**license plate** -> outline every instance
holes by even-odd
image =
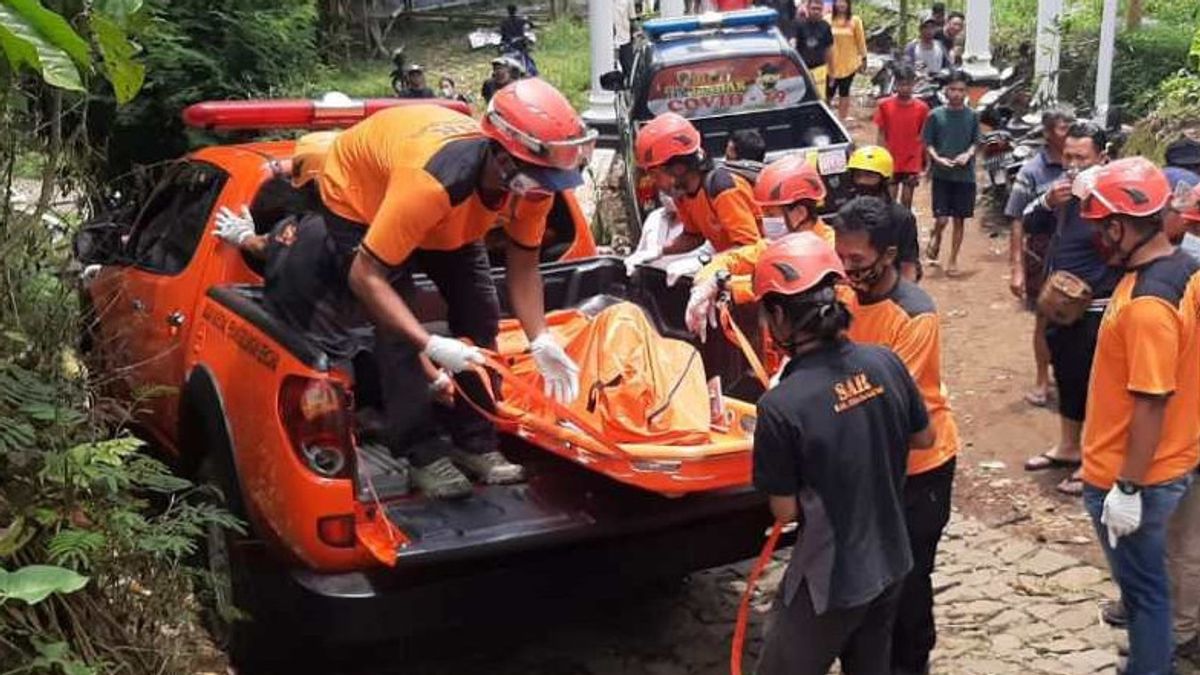
[[[820,153],[818,156],[818,170],[821,175],[839,174],[846,172],[847,161],[846,152],[840,149],[832,151]]]

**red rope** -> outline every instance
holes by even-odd
[[[747,579],[747,584],[742,596],[738,609],[732,646],[730,667],[732,675],[742,675],[742,659],[752,597],[760,577],[774,552],[783,529],[783,523],[777,520],[773,525],[769,535]]]

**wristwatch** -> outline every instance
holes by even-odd
[[[1123,479],[1118,479],[1115,484],[1121,492],[1126,495],[1135,495],[1140,493],[1142,486],[1139,485],[1131,481]]]

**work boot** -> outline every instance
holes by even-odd
[[[454,464],[449,457],[441,457],[436,460],[422,467],[412,467],[411,472],[412,482],[428,497],[436,499],[459,499],[471,495],[473,490],[471,482]]]
[[[503,485],[517,483],[523,481],[525,477],[524,469],[521,465],[511,462],[498,451],[492,451],[475,454],[456,449],[451,452],[454,460],[481,483],[488,485]]]

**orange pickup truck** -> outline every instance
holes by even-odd
[[[137,429],[184,472],[219,487],[232,511],[248,524],[246,534],[216,530],[207,537],[207,559],[214,579],[215,625],[242,667],[310,647],[383,638],[453,623],[465,606],[477,613],[479,589],[486,588],[490,603],[518,616],[529,599],[560,595],[565,571],[577,586],[677,575],[750,557],[757,551],[769,519],[762,500],[748,488],[748,474],[738,487],[672,498],[630,487],[533,446],[516,433],[505,436],[506,451],[527,465],[530,478],[521,485],[480,487],[466,501],[440,502],[407,493],[405,467],[366,439],[358,420],[380,403],[377,389],[332,366],[325,354],[263,310],[258,263],[211,235],[218,208],[246,205],[263,230],[299,208],[300,200],[287,179],[292,141],[207,147],[171,164],[128,222],[93,222],[75,240],[76,255],[85,266],[83,300],[91,310],[84,341],[89,365],[135,403]],[[647,270],[628,280],[621,260],[595,256],[595,244],[572,193],[556,197],[541,254],[548,309],[576,307],[600,295],[638,302],[663,334],[681,337],[686,287],[670,288]],[[208,127],[322,127],[346,125],[395,100],[326,109],[305,101],[215,104],[189,109],[187,122]],[[431,324],[444,320],[444,306],[431,284],[418,278],[417,315]],[[709,371],[737,372],[706,351]],[[371,372],[368,355],[353,370]],[[497,284],[503,284],[503,267],[496,265]]]

